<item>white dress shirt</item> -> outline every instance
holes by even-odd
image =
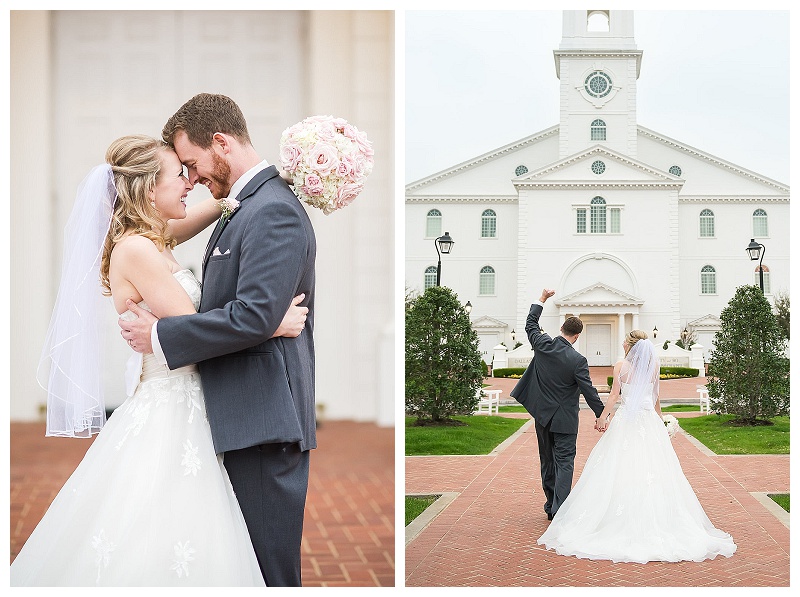
[[[229,197],[236,198],[246,185],[260,172],[270,166],[266,160],[262,161],[243,174],[232,186],[229,193]],[[158,321],[152,326],[151,333],[151,341],[154,356],[158,363],[167,366],[167,360],[160,345],[157,332],[157,327]]]

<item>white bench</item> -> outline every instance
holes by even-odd
[[[499,414],[499,406],[501,390],[492,390],[480,389],[478,391],[479,401],[475,413],[477,414],[484,413],[491,415],[493,411],[497,414]]]
[[[700,405],[700,411],[702,414],[705,408],[706,414],[710,414],[710,403],[708,391],[705,385],[697,385],[697,391],[699,395]]]

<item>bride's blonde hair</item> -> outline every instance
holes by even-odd
[[[635,344],[640,340],[644,340],[648,338],[647,333],[641,330],[632,330],[628,332],[625,338],[624,343],[630,347],[631,347]]]
[[[160,218],[156,209],[151,203],[149,195],[154,189],[162,166],[161,152],[168,150],[167,144],[158,139],[143,135],[128,135],[115,140],[107,150],[105,159],[112,169],[117,196],[108,233],[105,239],[101,261],[100,276],[104,296],[109,296],[111,292],[109,278],[110,258],[115,244],[129,231],[147,238],[154,242],[161,252],[167,247],[172,248],[177,244],[176,239],[168,233],[167,222]]]

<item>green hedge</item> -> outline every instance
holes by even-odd
[[[683,378],[698,377],[699,373],[699,369],[695,368],[681,367],[660,367],[660,379],[670,379]],[[613,383],[613,376],[607,376],[607,384],[610,388]]]
[[[660,372],[661,376],[668,375],[678,377],[697,377],[699,374],[699,369],[695,368],[683,367],[661,367]]]
[[[503,368],[493,369],[492,376],[496,378],[502,378],[519,377],[525,372],[526,368],[523,367],[519,368]]]

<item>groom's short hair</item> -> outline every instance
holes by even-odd
[[[572,316],[567,318],[562,325],[561,330],[564,334],[569,336],[573,336],[577,335],[581,333],[583,329],[583,323],[578,317]]]
[[[201,93],[188,100],[165,124],[162,131],[162,138],[170,147],[174,147],[174,138],[178,131],[183,130],[191,143],[205,149],[209,148],[212,143],[213,135],[218,132],[235,136],[240,142],[251,144],[246,122],[242,112],[236,103],[229,97],[218,94]]]

